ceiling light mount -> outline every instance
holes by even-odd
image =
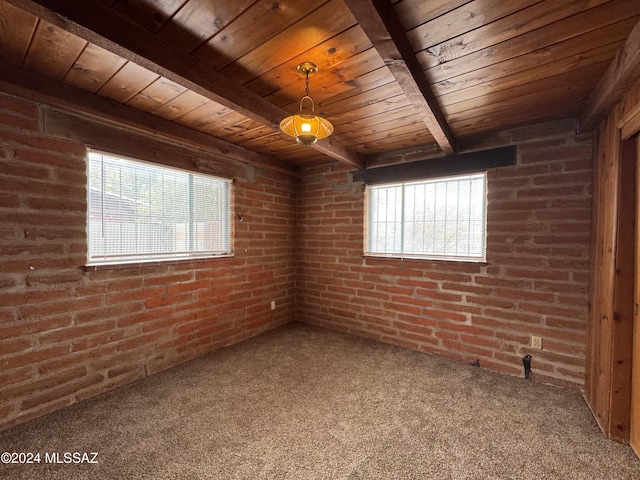
[[[304,62],[295,67],[299,74],[305,77],[310,77],[314,75],[318,72],[318,68],[314,63],[310,62]]]
[[[329,121],[315,114],[315,105],[313,100],[309,95],[309,78],[318,72],[318,68],[313,62],[303,62],[297,66],[297,70],[300,75],[304,76],[306,85],[305,94],[300,101],[299,110],[298,114],[287,117],[281,121],[280,126],[282,132],[296,139],[297,142],[307,146],[314,144],[319,139],[328,137],[333,131],[333,126]],[[311,112],[303,112],[303,104],[306,99],[311,103]]]

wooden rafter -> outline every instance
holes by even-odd
[[[6,0],[16,7],[33,14],[61,28],[170,80],[258,122],[277,130],[280,120],[290,114],[212,68],[204,64],[191,55],[172,45],[153,33],[116,13],[99,0],[84,0],[80,3],[76,0]],[[362,157],[334,140],[330,142],[323,141],[313,146],[324,154],[344,163],[360,168],[364,168],[364,161]]]
[[[388,67],[415,108],[422,114],[423,120],[434,137],[441,149],[447,154],[455,153],[456,149],[454,138],[432,90],[402,26],[389,0],[344,0],[347,6]]]
[[[579,132],[591,131],[596,128],[611,110],[621,101],[625,94],[636,82],[640,81],[640,22],[638,22],[627,38],[624,46],[618,53],[605,74],[601,79],[584,107],[578,114],[577,124]]]

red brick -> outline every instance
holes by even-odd
[[[5,327],[0,329],[0,339],[12,338],[37,332],[44,332],[55,329],[70,326],[72,323],[72,318],[68,315],[63,315],[43,320],[21,323]]]
[[[427,288],[416,288],[416,295],[423,297],[431,298],[436,301],[441,301],[458,302],[462,301],[462,295],[457,293],[451,293],[450,291],[446,293],[435,289]]]
[[[446,331],[450,331],[462,333],[472,335],[488,337],[493,337],[493,333],[491,330],[484,328],[480,328],[474,325],[468,324],[454,323],[444,322],[440,322],[438,325],[439,329]]]
[[[77,270],[73,271],[70,271],[54,273],[40,273],[27,275],[27,283],[29,286],[44,285],[57,285],[65,283],[75,283],[82,279],[84,275],[82,271]]]
[[[13,180],[18,184],[22,181],[19,179],[26,179],[24,178],[42,180],[45,181],[53,176],[53,170],[51,167],[43,165],[30,165],[28,169],[25,169],[24,163],[8,160],[4,160],[2,164],[2,176],[11,177],[20,177]],[[11,181],[11,178],[6,180]]]
[[[78,352],[84,350],[91,349],[95,347],[107,344],[111,344],[125,337],[125,333],[121,330],[115,330],[103,334],[93,335],[90,337],[82,339],[72,342],[72,352]]]
[[[102,306],[101,304],[98,308],[89,310],[76,312],[76,323],[79,324],[98,321],[105,318],[113,318],[118,321],[123,318],[130,318],[144,309],[144,305],[140,303],[128,303],[130,304],[125,304]],[[101,296],[95,296],[100,300]]]
[[[66,313],[64,312],[87,310],[100,306],[102,302],[100,297],[77,297],[75,298],[54,299],[50,302],[37,304],[25,305],[19,309],[21,315],[28,318],[46,317]]]
[[[0,192],[0,208],[18,208],[21,204],[22,201],[20,196],[16,193]]]
[[[78,199],[60,198],[54,198],[48,197],[44,198],[40,197],[30,197],[26,199],[27,207],[37,210],[41,210],[45,209],[52,210],[77,211],[83,214],[86,212],[86,201]]]
[[[23,305],[27,303],[39,303],[58,297],[63,298],[72,295],[72,289],[68,287],[55,289],[32,289],[17,291],[10,291],[0,292],[0,304],[7,306],[8,305]]]
[[[18,385],[14,385],[4,391],[8,398],[14,398],[37,394],[42,390],[47,390],[83,377],[86,375],[87,371],[86,367],[76,367],[51,376],[40,377],[35,379],[28,383],[22,383]]]
[[[141,301],[164,295],[165,291],[165,287],[155,287],[153,288],[149,288],[137,290],[129,290],[118,292],[110,292],[107,296],[107,304],[119,304],[129,302]]]
[[[432,301],[414,297],[410,296],[397,295],[393,295],[390,299],[396,306],[396,307],[401,309],[403,305],[412,305],[427,308],[433,305]]]
[[[169,329],[173,327],[176,323],[176,320],[171,316],[164,317],[160,317],[158,320],[146,322],[143,326],[143,333],[151,332],[156,330]]]
[[[194,296],[193,293],[188,293],[181,295],[166,295],[154,297],[150,298],[145,301],[145,306],[148,308],[155,308],[159,307],[175,305],[180,303],[184,303],[192,301]]]
[[[584,356],[586,347],[584,344],[571,344],[563,342],[559,342],[551,340],[545,340],[543,346],[546,351],[550,351],[569,355]]]
[[[412,323],[394,322],[393,327],[399,330],[410,331],[408,332],[418,333],[427,337],[430,337],[434,335],[434,332],[433,328],[427,327],[420,325]]]
[[[19,355],[0,357],[0,370],[7,370],[33,364],[54,358],[62,356],[70,352],[70,346],[65,345],[39,349],[35,349]]]
[[[3,341],[0,341],[0,352],[4,355],[8,355],[12,354],[26,350],[32,347],[32,341],[27,338],[16,338],[7,340]]]
[[[1,407],[0,408],[0,419],[4,419],[9,416],[9,414],[15,410],[15,407],[12,405],[5,405]],[[11,425],[9,423],[5,422],[7,426]]]
[[[437,330],[434,332],[434,336],[440,339],[453,340],[459,340],[460,336],[459,333],[457,333],[446,331]]]
[[[134,350],[139,350],[145,347],[151,346],[166,335],[164,332],[157,332],[153,333],[137,335],[134,337],[117,342],[117,347],[119,351]]]
[[[36,118],[39,116],[37,104],[31,101],[2,92],[0,95],[0,109],[4,111],[10,111],[23,117],[28,118]]]
[[[69,328],[62,329],[42,334],[38,336],[40,344],[67,342],[75,341],[80,338],[111,330],[115,327],[115,320],[107,320],[97,323],[74,325]]]
[[[45,393],[40,395],[31,397],[23,401],[21,407],[24,410],[29,410],[44,404],[52,402],[71,394],[77,393],[83,389],[96,384],[102,381],[104,377],[100,374],[96,374],[89,377],[49,390],[45,390]]]
[[[74,154],[82,158],[86,155],[86,148],[82,145],[69,141],[60,140],[43,136],[36,134],[8,131],[4,131],[2,135],[5,142],[11,142],[15,144],[42,150],[44,152],[56,152],[68,154]]]
[[[125,366],[120,366],[109,369],[107,373],[107,378],[111,379],[115,377],[119,377],[123,375],[127,375],[131,376],[136,379],[140,379],[146,376],[143,366],[139,365],[123,365]]]
[[[439,319],[447,320],[451,320],[457,322],[467,322],[467,315],[448,310],[440,310],[429,308],[425,309],[424,313],[432,318]]]
[[[529,336],[521,334],[517,332],[506,332],[498,330],[495,333],[496,338],[507,341],[511,342],[520,343],[518,344],[528,345],[530,338]]]
[[[160,285],[169,285],[179,283],[184,283],[193,280],[194,274],[193,272],[183,272],[181,273],[175,273],[170,275],[154,276],[146,276],[143,280],[145,287],[148,287]],[[204,272],[196,272],[199,281],[203,273]]]
[[[497,350],[500,349],[500,342],[496,339],[491,338],[486,336],[472,335],[465,335],[461,334],[460,339],[462,342],[489,348],[493,350]]]
[[[13,384],[23,382],[30,380],[33,376],[33,369],[28,366],[19,369],[15,369],[9,372],[4,371],[0,373],[0,386],[3,391],[3,396],[6,398],[10,398],[6,391],[6,387]]]

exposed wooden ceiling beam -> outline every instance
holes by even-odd
[[[507,146],[489,150],[470,152],[463,154],[457,154],[431,159],[399,164],[395,164],[353,172],[352,177],[354,182],[363,182],[368,185],[412,181],[427,178],[436,178],[446,176],[481,172],[489,169],[506,166],[515,165],[517,146]]]
[[[280,122],[288,113],[185,52],[169,43],[157,35],[116,13],[99,0],[6,0],[11,4],[124,58],[189,89],[211,100],[221,104],[273,129],[278,131]],[[364,168],[364,161],[362,157],[334,140],[330,142],[322,141],[312,147],[337,160],[358,168]]]
[[[589,98],[583,109],[579,112],[577,122],[579,132],[591,131],[596,128],[611,110],[623,99],[624,95],[636,82],[640,81],[640,22],[638,22],[628,36],[624,46],[618,53],[608,69]]]
[[[413,105],[422,115],[425,123],[440,147],[448,155],[456,152],[455,140],[425,75],[402,26],[389,0],[344,0],[347,6],[369,39],[384,61]]]
[[[44,79],[37,74],[0,62],[0,91],[1,91],[89,117],[112,123],[141,133],[166,139],[191,148],[233,160],[295,176],[296,172],[286,163],[271,157],[168,121],[161,118],[112,101],[69,85],[65,85]]]

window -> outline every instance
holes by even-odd
[[[88,263],[92,265],[180,259],[231,254],[230,204],[230,189],[231,181],[214,177],[115,156],[95,151],[89,151],[87,165],[88,189]]]
[[[368,186],[366,192],[366,215],[365,254],[376,255],[471,261],[485,261],[486,187],[486,173],[395,184]]]

